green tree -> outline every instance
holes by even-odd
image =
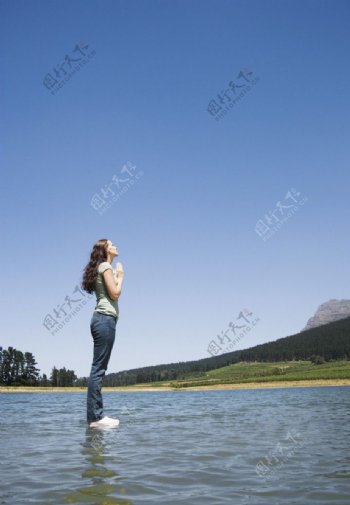
[[[50,381],[48,379],[46,374],[44,373],[38,380],[38,382],[39,386],[46,387],[50,385]]]
[[[74,382],[77,378],[74,371],[68,369],[67,371],[66,367],[59,369],[58,369],[54,366],[52,370],[51,378],[51,382],[52,386],[57,387],[66,387],[73,386]]]
[[[54,366],[52,369],[51,375],[50,378],[51,385],[54,387],[57,387],[58,385],[57,381],[58,377],[58,371],[56,367]]]
[[[9,349],[3,351],[3,355],[2,357],[3,363],[2,367],[3,383],[8,386],[13,384],[14,380],[14,371],[15,353],[15,349],[11,346],[7,348]]]
[[[0,347],[0,385],[4,384],[3,383],[3,349],[4,348]]]
[[[36,385],[38,380],[39,371],[35,365],[37,364],[32,353],[27,352],[23,354],[23,352],[14,348],[10,345],[6,351],[1,348],[0,365],[0,383],[7,386],[16,385]]]
[[[24,374],[26,382],[26,384],[31,385],[37,385],[38,381],[39,373],[39,369],[36,368],[37,363],[36,362],[33,354],[29,352],[25,352],[24,357]]]
[[[325,362],[325,358],[322,356],[317,355],[313,354],[310,358],[310,361],[315,364],[317,365],[326,363]]]

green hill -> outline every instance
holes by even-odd
[[[170,384],[176,388],[222,384],[237,384],[257,382],[289,381],[331,379],[350,379],[350,361],[346,360],[339,360],[317,365],[309,361],[296,361],[268,363],[239,363],[213,370],[199,377],[192,377],[189,375],[186,380],[179,380]]]
[[[103,386],[122,386],[135,384],[150,383],[179,380],[185,381],[189,378],[193,381],[196,377],[202,380],[209,373],[226,374],[225,369],[230,365],[241,363],[269,363],[273,370],[266,368],[263,377],[278,377],[284,380],[288,377],[292,380],[293,373],[298,377],[305,373],[310,378],[315,374],[320,374],[322,370],[331,375],[336,371],[327,370],[327,365],[315,365],[308,363],[312,367],[307,371],[305,362],[309,362],[317,356],[318,362],[336,360],[350,360],[350,317],[307,330],[299,333],[249,348],[193,361],[181,362],[138,368],[109,374],[104,377]],[[291,362],[296,361],[301,368],[296,368],[290,365],[287,372],[277,372],[283,361]],[[230,368],[236,372],[241,369],[240,381],[248,379],[245,375],[249,369]],[[75,382],[77,386],[86,385],[86,377]],[[258,373],[259,367],[250,367],[249,370]],[[341,374],[348,372],[339,370],[335,373]],[[215,378],[214,375],[209,375],[210,380]],[[256,375],[249,375],[250,379]]]

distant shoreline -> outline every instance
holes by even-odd
[[[153,387],[139,385],[135,386],[115,387],[102,387],[102,392],[128,392],[177,391],[189,391],[220,390],[235,389],[239,390],[244,389],[263,389],[280,388],[303,387],[341,386],[350,386],[350,379],[321,379],[317,380],[284,381],[258,382],[232,384],[221,384],[201,386],[196,386],[180,388],[169,387],[165,386]],[[61,392],[65,393],[84,392],[88,391],[86,387],[41,387],[7,386],[0,386],[0,393],[42,393],[46,392],[53,393]]]

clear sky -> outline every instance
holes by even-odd
[[[73,289],[78,285],[95,240],[109,237],[117,246],[125,273],[115,344],[107,373],[136,367],[210,357],[207,346],[233,322],[244,325],[238,314],[246,308],[260,321],[230,350],[245,348],[299,332],[320,304],[332,298],[349,298],[349,82],[350,2],[343,0],[263,0],[249,1],[205,0],[41,1],[5,0],[0,1],[1,123],[0,127],[2,304],[0,345],[34,353],[41,372],[49,374],[53,365],[74,369],[78,376],[89,375],[93,344],[89,326],[94,306],[93,298],[71,315],[84,297]],[[42,324],[48,314],[52,323],[56,309],[56,320],[69,319],[54,335]],[[219,118],[218,107],[228,112]]]

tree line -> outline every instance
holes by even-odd
[[[185,379],[189,376],[202,375],[211,370],[240,362],[268,362],[302,360],[310,360],[316,365],[333,360],[350,359],[350,317],[336,321],[289,336],[249,348],[222,354],[208,358],[191,361],[165,364],[134,369],[108,374],[103,378],[103,386],[121,386],[147,382],[181,380]]]
[[[169,381],[185,379],[189,376],[202,375],[208,371],[243,361],[248,362],[267,362],[301,360],[310,360],[316,365],[333,360],[350,359],[350,317],[349,317],[292,335],[246,349],[231,352],[197,360],[164,364],[133,369],[107,374],[103,379],[103,386],[121,386],[161,381]],[[0,346],[0,385],[58,386],[76,386],[87,387],[88,377],[77,378],[74,371],[65,368],[57,369],[54,365],[49,380],[45,374],[40,376],[33,354],[28,352],[23,353],[11,347],[4,351]]]
[[[29,352],[23,352],[10,346],[7,350],[0,347],[0,385],[5,386],[66,386],[74,386],[77,378],[73,370],[68,370],[64,367],[60,369],[53,367],[49,380],[46,374],[40,375],[40,369],[36,368],[37,363],[33,354]]]

